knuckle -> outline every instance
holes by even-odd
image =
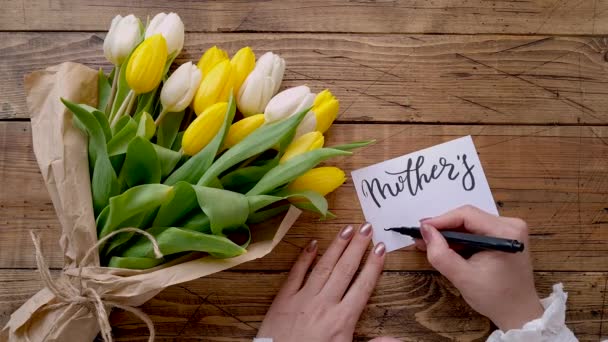
[[[361,289],[365,294],[367,296],[371,295],[375,287],[375,281],[370,279],[366,279],[362,281],[361,285]]]
[[[328,277],[331,273],[333,271],[333,267],[329,265],[325,264],[319,264],[315,267],[314,272],[315,273],[320,277]]]
[[[358,267],[357,268],[358,265],[351,264],[349,263],[350,264],[345,264],[343,268],[342,266],[341,273],[346,277],[351,278],[356,274]]]
[[[469,214],[474,212],[478,209],[477,208],[469,204],[467,204],[462,206],[458,209],[460,210],[466,214]]]
[[[442,268],[443,265],[445,265],[445,259],[446,253],[443,251],[429,251],[431,252],[427,252],[427,257],[429,262],[436,268]]]
[[[519,218],[512,218],[511,220],[511,224],[513,228],[517,231],[518,235],[523,236],[527,236],[529,232],[529,229],[527,223],[523,220]]]

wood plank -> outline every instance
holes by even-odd
[[[224,272],[168,288],[141,307],[154,321],[158,341],[168,341],[178,339],[184,341],[204,340],[211,341],[252,341],[275,294],[286,277],[286,273]],[[385,335],[397,337],[405,341],[418,341],[422,340],[445,341],[456,339],[482,341],[493,329],[489,321],[470,309],[457,292],[444,278],[433,272],[385,272],[382,277],[356,329],[356,341],[367,341],[371,338]],[[608,273],[578,272],[536,272],[536,280],[539,294],[544,297],[550,293],[552,284],[562,282],[569,295],[566,316],[567,324],[581,341],[598,341],[602,323],[607,321],[608,313],[602,299],[605,294],[605,283]],[[13,311],[40,288],[41,284],[34,270],[0,270],[0,325],[4,325]],[[144,340],[148,337],[145,325],[134,317],[121,311],[115,311],[111,318],[116,340]]]
[[[387,122],[549,124],[608,124],[608,98],[606,88],[608,70],[605,57],[608,46],[604,37],[538,37],[532,36],[408,35],[312,34],[224,34],[194,33],[186,37],[187,45],[178,62],[197,59],[206,48],[216,43],[231,52],[250,44],[258,54],[270,50],[286,58],[288,67],[283,87],[307,84],[316,92],[329,86],[341,101],[340,121],[358,122],[379,121]],[[64,61],[76,61],[96,68],[109,67],[102,54],[102,33],[9,33],[0,33],[0,70],[3,76],[0,82],[0,118],[28,118],[23,87],[24,74]]]
[[[182,1],[169,3],[164,1],[111,0],[102,2],[69,0],[49,1],[8,0],[3,2],[3,10],[0,14],[0,30],[83,31],[106,30],[115,15],[133,13],[143,19],[159,12],[177,12],[183,18],[187,30],[199,32],[249,32],[253,31],[292,32],[362,32],[385,33],[453,33],[564,34],[608,34],[608,1],[567,1],[539,0],[535,1],[473,0],[423,0],[370,2],[366,1],[320,0],[302,2],[297,0],[277,1]]]
[[[358,151],[352,158],[340,158],[331,163],[349,172],[364,166],[469,134],[473,135],[486,175],[502,215],[521,217],[530,223],[532,235],[532,249],[536,270],[606,271],[608,263],[608,152],[608,127],[412,125],[361,125],[339,124],[333,127],[328,136],[328,146],[356,140],[377,139],[378,143]],[[62,257],[57,245],[59,229],[52,205],[42,182],[31,148],[31,134],[28,122],[0,122],[0,146],[4,147],[0,155],[0,196],[0,268],[35,268],[28,230],[33,229],[41,235],[46,256],[53,268],[62,267]],[[352,183],[348,182],[329,197],[330,209],[338,215],[337,219],[322,223],[310,215],[303,216],[273,253],[262,260],[243,265],[239,269],[256,270],[287,270],[301,249],[313,238],[319,239],[320,247],[324,250],[335,234],[346,224],[362,222],[363,218]],[[390,255],[387,262],[387,270],[430,270],[422,253],[403,249]]]

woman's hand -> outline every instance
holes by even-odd
[[[355,326],[371,294],[382,271],[385,257],[385,246],[381,242],[372,250],[360,274],[350,287],[351,282],[358,269],[372,236],[372,228],[370,224],[363,224],[357,232],[351,225],[343,228],[313,269],[308,279],[304,281],[307,272],[316,257],[317,243],[313,240],[302,253],[294,265],[286,281],[276,297],[266,316],[258,333],[258,337],[274,338],[274,342],[293,341],[352,341]]]
[[[464,206],[440,216],[421,221],[421,230],[424,241],[417,241],[418,248],[427,250],[427,258],[432,265],[458,288],[466,302],[476,311],[488,317],[503,331],[520,328],[527,322],[541,317],[544,311],[535,288],[530,255],[527,224],[520,219],[494,216],[471,206]],[[445,239],[438,231],[442,229],[458,229],[463,227],[466,231],[476,234],[519,240],[525,244],[525,250],[521,253],[509,253],[494,251],[483,251],[472,255],[469,259],[465,259],[449,247]]]

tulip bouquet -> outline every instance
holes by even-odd
[[[100,250],[101,264],[116,268],[147,269],[190,252],[205,252],[217,258],[231,258],[244,253],[251,239],[250,224],[263,222],[288,210],[291,205],[317,213],[324,219],[331,216],[325,196],[345,182],[345,173],[334,166],[315,167],[331,157],[351,155],[350,150],[368,144],[364,142],[324,148],[324,135],[338,114],[339,102],[328,89],[314,95],[305,84],[279,92],[285,69],[285,60],[270,51],[257,60],[251,48],[243,47],[230,58],[226,52],[215,46],[205,52],[196,65],[191,62],[183,63],[170,74],[171,66],[184,44],[184,26],[178,15],[161,13],[155,16],[145,28],[133,15],[115,18],[104,42],[104,54],[115,66],[109,75],[98,72],[98,108],[61,99],[74,116],[75,124],[87,134],[92,200],[99,239],[125,227],[136,227],[144,230],[155,238],[164,257],[156,258],[151,239],[126,231],[112,237]]]
[[[149,318],[136,308],[167,287],[209,275],[264,256],[278,244],[303,210],[311,211],[323,218],[332,217],[325,196],[345,182],[344,172],[334,167],[317,165],[332,157],[350,155],[352,149],[369,144],[362,142],[324,148],[324,134],[337,116],[339,103],[328,89],[315,94],[305,85],[279,91],[285,70],[285,60],[270,51],[257,58],[249,47],[240,48],[230,59],[226,52],[216,47],[208,48],[196,65],[190,61],[174,67],[173,63],[183,48],[185,27],[177,14],[157,14],[145,27],[134,15],[115,17],[103,44],[104,54],[114,66],[109,75],[69,61],[25,76],[25,85],[31,120],[34,153],[61,226],[60,247],[64,256],[64,268],[52,276],[45,262],[40,240],[32,233],[36,254],[35,259],[45,287],[13,313],[9,322],[0,332],[0,340],[21,341],[72,341],[93,340],[99,331],[104,341],[112,341],[107,308],[117,307],[139,316],[150,329],[150,341],[154,340],[154,328]],[[268,220],[284,213],[279,225]]]

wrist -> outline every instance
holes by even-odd
[[[521,329],[527,323],[534,320],[543,317],[544,309],[538,297],[536,300],[531,301],[526,305],[522,305],[517,308],[517,310],[509,312],[510,313],[504,315],[504,317],[497,318],[492,320],[496,325],[499,329],[505,332],[509,330],[516,329]]]

